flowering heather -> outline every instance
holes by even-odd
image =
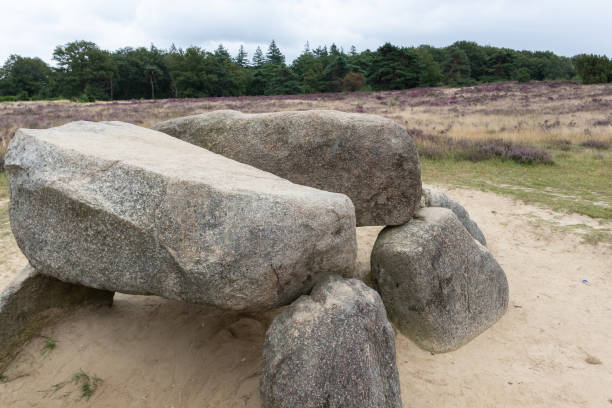
[[[608,142],[597,140],[589,140],[582,142],[580,145],[584,147],[591,148],[599,150],[606,150],[610,148],[610,143]]]
[[[509,160],[522,164],[554,164],[552,156],[548,151],[532,147],[515,144],[501,139],[483,140],[453,139],[447,136],[435,135],[428,134],[418,129],[409,129],[409,132],[415,139],[420,156],[432,159],[438,159],[451,158],[457,160],[463,160],[478,161],[496,159],[504,161]]]
[[[547,148],[549,148],[564,151],[570,151],[573,145],[571,141],[567,139],[552,139],[545,142]]]
[[[612,126],[612,119],[603,119],[599,120],[596,120],[593,124],[593,126]]]
[[[511,143],[501,140],[494,141],[476,145],[476,150],[473,150],[474,155],[468,159],[476,161],[490,159],[511,160],[521,164],[533,164],[537,163],[544,164],[553,164],[554,162],[550,153],[544,150],[526,146],[515,145]]]
[[[107,102],[75,103],[63,101],[15,102],[0,103],[0,140],[9,140],[18,128],[47,128],[78,120],[100,121],[117,120],[148,127],[167,119],[221,109],[233,109],[248,113],[294,110],[321,109],[334,109],[342,111],[382,115],[397,121],[415,134],[422,156],[435,158],[456,157],[456,152],[470,153],[474,158],[487,155],[527,163],[535,153],[522,151],[515,154],[494,155],[495,147],[483,147],[497,139],[511,141],[514,145],[567,150],[585,141],[586,147],[598,145],[605,146],[612,142],[612,85],[581,85],[570,82],[553,81],[521,83],[507,82],[460,88],[437,87],[375,92],[331,93],[300,95],[213,97],[188,99],[176,98],[161,100],[127,100]],[[554,144],[560,140],[569,140],[569,144]]]

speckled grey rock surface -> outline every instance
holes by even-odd
[[[470,235],[451,210],[435,207],[420,209],[412,221],[402,226],[386,228],[379,234],[372,253],[371,262],[373,283],[378,289],[385,304],[389,318],[401,331],[421,347],[432,352],[444,352],[453,350],[468,342],[496,322],[506,312],[508,300],[508,283],[504,272],[489,251]]]
[[[412,216],[418,205],[421,193],[421,177],[419,160],[414,142],[405,129],[392,120],[380,116],[323,110],[246,114],[237,111],[225,110],[174,119],[154,125],[155,129],[210,150],[214,152],[272,173],[296,183],[324,190],[347,194],[355,205],[357,225],[398,225],[407,222]]]
[[[135,294],[152,294],[187,302],[211,304],[225,309],[251,311],[264,310],[288,303],[309,290],[320,277],[331,273],[350,274],[355,264],[356,248],[354,208],[348,197],[293,184],[274,175],[234,161],[159,132],[120,122],[76,122],[44,131],[20,129],[11,142],[5,159],[11,192],[10,216],[13,233],[20,248],[35,268],[59,279],[95,288]]]
[[[42,328],[53,321],[58,317],[77,306],[90,305],[112,305],[114,292],[94,289],[63,282],[51,277],[40,274],[28,264],[0,293],[0,374],[2,372],[20,346],[38,334]]]
[[[330,276],[314,288],[310,296],[302,296],[275,318],[267,333],[264,347],[261,383],[262,408],[313,408],[317,407],[340,408],[398,408],[402,406],[398,371],[396,364],[395,337],[379,295],[361,281]]]
[[[445,192],[435,187],[423,184],[421,200],[419,207],[421,208],[430,207],[441,207],[450,209],[473,237],[483,245],[486,246],[486,240],[484,235],[476,223],[472,220],[470,218],[468,213],[462,205],[448,196]]]

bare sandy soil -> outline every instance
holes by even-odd
[[[421,350],[405,337],[397,333],[397,354],[404,407],[612,407],[612,247],[605,244],[595,246],[583,244],[580,237],[552,226],[584,223],[601,228],[609,228],[585,217],[557,214],[490,193],[468,190],[452,190],[450,195],[463,203],[486,235],[491,250],[507,273],[511,292],[508,312],[496,325],[458,351],[436,356]],[[55,349],[44,352],[47,339],[39,338],[27,345],[5,373],[4,383],[0,383],[0,407],[259,407],[258,387],[261,349],[266,329],[273,315],[241,315],[150,297],[117,295],[113,308],[81,310],[43,333],[56,343]],[[379,228],[359,228],[361,273],[367,269],[369,254]],[[90,399],[82,397],[82,386],[70,381],[82,371],[90,376],[92,387],[94,375],[102,380]],[[0,286],[6,283],[9,274],[2,270]]]

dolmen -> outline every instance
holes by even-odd
[[[0,295],[0,368],[30,336],[50,321],[50,309],[68,312],[80,304],[111,305],[114,292],[151,295],[242,312],[259,312],[285,306],[272,322],[265,339],[260,387],[263,407],[402,407],[393,325],[422,348],[435,353],[453,351],[490,327],[504,314],[508,303],[508,285],[504,272],[487,249],[484,235],[462,206],[441,191],[421,183],[420,165],[413,138],[395,122],[376,116],[327,111],[315,111],[248,114],[232,111],[219,111],[166,121],[151,130],[119,122],[76,122],[46,130],[20,129],[10,143],[5,162],[11,190],[10,216],[13,235],[30,264]],[[356,226],[383,225],[372,252],[369,286],[355,278]]]

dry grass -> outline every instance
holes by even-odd
[[[4,167],[4,160],[5,154],[7,150],[9,141],[9,137],[0,139],[0,171],[3,171]]]

